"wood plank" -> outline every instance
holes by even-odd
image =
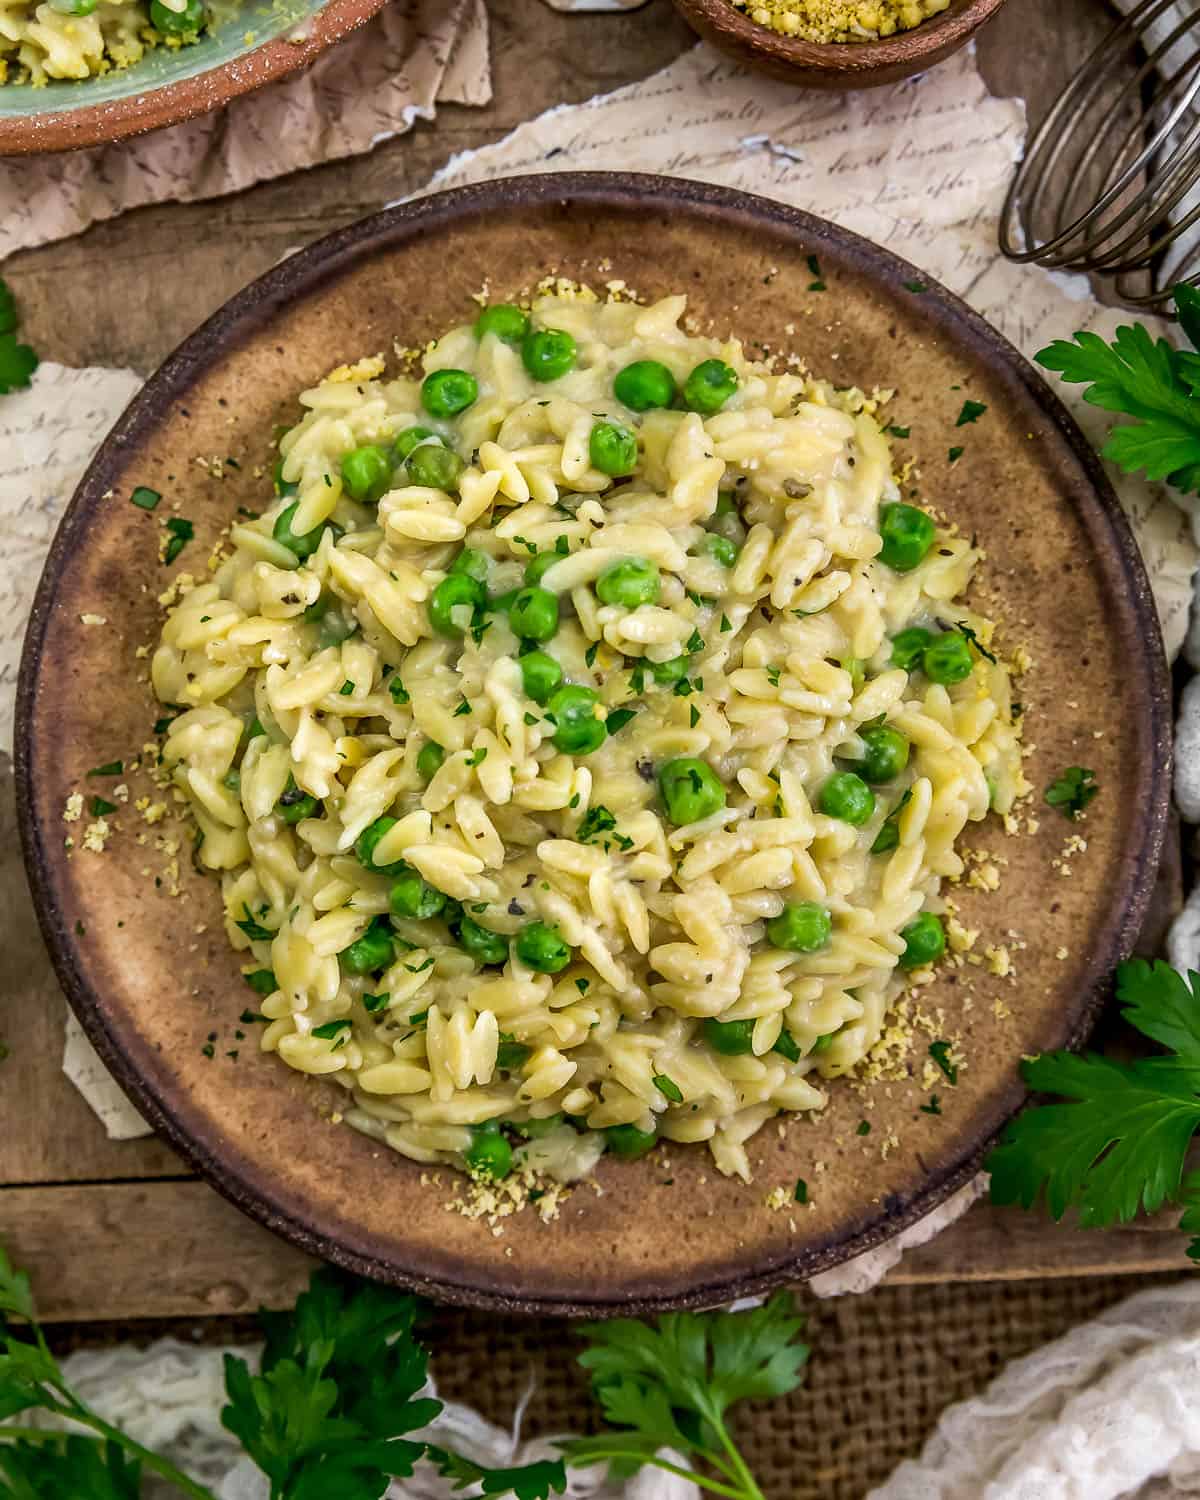
[[[183,1169],[178,1157],[156,1138],[122,1142],[110,1141],[88,1105],[60,1071],[66,1004],[43,946],[25,879],[17,840],[11,765],[0,754],[0,950],[3,954],[3,980],[0,984],[0,1037],[10,1054],[0,1067],[0,1097],[3,1101],[5,1127],[0,1133],[0,1181],[6,1184],[177,1175]]]
[[[178,1180],[125,1184],[0,1189],[0,1234],[15,1262],[29,1267],[42,1316],[52,1322],[224,1315],[291,1303],[315,1263],[247,1218],[198,1180]],[[889,1283],[968,1282],[1185,1270],[1184,1235],[1156,1224],[1108,1233],[1048,1225],[1039,1216],[980,1205],[928,1246],[911,1253],[887,1279]]]

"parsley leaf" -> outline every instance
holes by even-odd
[[[952,1086],[957,1085],[958,1073],[957,1067],[951,1060],[951,1044],[943,1040],[931,1042],[928,1049],[928,1054]]]
[[[39,358],[30,346],[17,342],[15,334],[9,332],[0,334],[0,394],[7,394],[14,390],[26,388],[30,385],[31,378],[39,363]]]
[[[163,555],[164,564],[169,565],[174,562],[189,541],[194,539],[194,526],[189,520],[179,517],[170,517],[165,524],[165,528],[169,535]]]
[[[674,1473],[680,1471],[657,1452],[668,1447],[715,1467],[722,1475],[750,1475],[725,1425],[725,1413],[736,1401],[782,1395],[798,1386],[809,1349],[795,1340],[803,1324],[788,1293],[778,1293],[760,1307],[737,1313],[667,1314],[654,1325],[626,1318],[583,1327],[588,1346],[579,1361],[591,1374],[593,1391],[609,1424],[620,1430],[564,1445],[569,1463],[609,1461],[627,1470],[650,1463]],[[756,1494],[748,1485],[736,1493]]]
[[[505,1470],[490,1470],[460,1455],[429,1445],[426,1452],[442,1476],[456,1481],[455,1489],[464,1489],[475,1483],[481,1483],[481,1496],[513,1494],[517,1500],[549,1500],[550,1495],[564,1493],[567,1482],[563,1460],[542,1460],[517,1468]]]
[[[1024,1061],[1020,1072],[1032,1089],[1071,1101],[1031,1107],[1011,1123],[988,1160],[993,1202],[1032,1205],[1042,1193],[1055,1220],[1074,1205],[1084,1226],[1127,1222],[1142,1208],[1151,1213],[1175,1197],[1185,1205],[1184,1228],[1193,1234],[1200,1230],[1200,1173],[1182,1178],[1188,1146],[1200,1123],[1200,1019],[1197,1015],[1200,977],[1191,973],[1186,981],[1165,963],[1135,960],[1117,967],[1117,994],[1126,1018],[1147,1036],[1173,1049],[1173,1054],[1123,1063],[1092,1054],[1052,1053]]]
[[[243,905],[244,920],[235,920],[235,925],[252,941],[272,941],[276,934],[255,921],[251,916],[248,906]]]
[[[616,826],[616,819],[611,810],[601,804],[588,809],[580,823],[576,832],[577,841],[586,843],[606,832],[613,830]]]
[[[1067,817],[1076,820],[1093,798],[1097,795],[1099,788],[1095,783],[1094,772],[1087,768],[1071,766],[1045,790],[1044,799],[1047,804],[1058,808]]]
[[[622,708],[611,711],[606,718],[605,725],[608,735],[614,735],[636,716],[637,710]]]
[[[987,410],[987,404],[968,399],[964,401],[963,405],[955,424],[960,427],[966,425],[975,423]]]
[[[7,1500],[35,1500],[39,1497],[85,1497],[89,1500],[140,1500],[142,1464],[136,1457],[127,1456],[118,1442],[71,1435],[53,1443],[17,1443],[0,1445],[0,1495]]]
[[[14,332],[18,325],[15,300],[11,290],[4,280],[0,277],[0,334],[4,334]]]
[[[1111,344],[1093,332],[1079,331],[1072,340],[1057,340],[1035,355],[1036,362],[1072,383],[1086,384],[1083,399],[1096,407],[1134,418],[1133,424],[1116,427],[1101,452],[1127,473],[1142,469],[1150,479],[1166,481],[1185,492],[1200,491],[1200,405],[1195,401],[1200,365],[1195,355],[1177,351],[1163,338],[1155,340],[1142,324],[1119,326]],[[1174,293],[1187,333],[1200,332],[1197,300],[1188,288],[1177,287]]]

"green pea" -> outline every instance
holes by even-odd
[[[615,376],[614,393],[619,401],[632,411],[642,412],[655,408],[669,407],[675,399],[677,388],[675,378],[667,366],[656,360],[639,360],[626,366]]]
[[[857,827],[866,823],[874,812],[875,798],[870,788],[860,776],[851,772],[838,772],[831,776],[823,786],[819,799],[819,810],[829,817],[839,819]]]
[[[798,1062],[801,1055],[800,1049],[793,1036],[784,1028],[770,1050],[780,1055],[790,1062]]]
[[[645,558],[629,558],[608,565],[597,579],[595,587],[598,598],[604,603],[633,609],[643,604],[654,604],[660,596],[661,576],[657,566]]]
[[[291,522],[298,508],[298,502],[294,501],[276,517],[272,531],[273,538],[294,553],[299,560],[303,561],[313,554],[319,547],[322,535],[329,523],[323,522],[304,534],[295,534],[291,528]]]
[[[683,826],[703,820],[726,806],[726,791],[718,776],[706,762],[696,757],[680,757],[667,762],[659,771],[658,782],[669,819],[677,826]]]
[[[489,571],[490,559],[487,553],[474,548],[464,547],[455,558],[450,570],[451,575],[464,574],[482,584],[486,583]]]
[[[488,334],[492,334],[502,341],[511,345],[518,346],[523,342],[529,332],[529,318],[521,308],[513,304],[495,304],[484,308],[475,322],[474,331],[476,338],[481,340]]]
[[[375,848],[383,837],[397,822],[396,818],[382,815],[360,833],[355,845],[356,853],[360,862],[367,869],[381,874],[392,875],[398,874],[407,868],[403,861],[396,861],[381,865],[375,863],[374,856]]]
[[[699,554],[710,557],[726,568],[731,568],[736,561],[740,550],[732,540],[718,534],[710,533],[705,536],[698,549]]]
[[[739,383],[736,373],[727,363],[718,359],[709,359],[698,364],[689,375],[684,385],[683,396],[685,406],[703,415],[712,415],[719,411],[737,391]]]
[[[499,965],[504,963],[508,955],[508,942],[504,936],[483,927],[471,917],[464,914],[461,919],[457,936],[461,947],[481,965]]]
[[[544,576],[554,565],[563,560],[565,554],[554,551],[546,551],[536,555],[527,563],[524,574],[524,583],[529,586],[535,586],[540,584]]]
[[[547,382],[559,379],[573,368],[577,359],[577,346],[573,337],[565,331],[549,329],[544,329],[529,333],[521,347],[522,362],[527,372],[536,382]]]
[[[465,465],[462,459],[451,449],[439,444],[423,443],[415,447],[410,454],[405,465],[409,479],[414,484],[450,493],[457,490]]]
[[[908,572],[920,564],[935,541],[935,524],[925,512],[902,502],[892,502],[881,507],[879,527],[883,545],[878,555],[879,560],[896,572]]]
[[[945,633],[934,640],[925,650],[922,657],[922,668],[931,681],[943,685],[952,685],[964,680],[972,672],[974,663],[968,643],[962,636],[952,633]]]
[[[366,503],[376,503],[390,486],[393,464],[391,455],[382,447],[375,445],[363,445],[342,456],[340,471],[346,491],[355,500]]]
[[[898,961],[901,968],[910,969],[933,963],[944,954],[946,943],[944,928],[940,918],[930,912],[924,912],[901,930],[900,935],[906,945]]]
[[[204,24],[206,17],[205,8],[200,0],[188,0],[182,12],[176,12],[169,9],[158,0],[151,0],[150,19],[153,27],[164,34],[182,35],[198,32]]]
[[[636,435],[625,427],[614,423],[602,422],[593,426],[589,439],[589,456],[592,466],[604,474],[614,477],[630,475],[637,469],[638,447]]]
[[[900,632],[892,638],[891,666],[910,672],[919,665],[922,654],[934,638],[931,632],[919,627],[911,627]]]
[[[561,665],[545,651],[532,651],[519,658],[524,691],[528,697],[538,704],[544,704],[561,683],[563,676]]]
[[[755,1022],[749,1019],[736,1021],[722,1022],[713,1018],[707,1018],[702,1026],[704,1038],[715,1051],[726,1056],[751,1055]]]
[[[406,429],[397,436],[393,444],[393,456],[398,463],[406,461],[418,445],[432,440],[435,446],[442,441],[439,435],[428,428],[418,424]]]
[[[343,971],[353,975],[365,975],[384,969],[392,963],[394,955],[394,946],[392,930],[386,917],[376,916],[360,938],[339,953],[339,957]]]
[[[513,1155],[511,1145],[498,1130],[488,1130],[482,1127],[476,1127],[471,1142],[462,1154],[469,1171],[475,1176],[492,1180],[500,1180],[508,1176],[512,1169]]]
[[[657,1141],[657,1135],[652,1131],[646,1132],[631,1124],[624,1124],[605,1128],[604,1134],[608,1148],[616,1155],[627,1160],[634,1160],[643,1156],[653,1149]]]
[[[864,757],[854,765],[855,772],[866,782],[876,784],[893,780],[906,766],[909,759],[910,743],[906,737],[887,724],[863,728],[859,733],[864,745]]]
[[[416,920],[428,920],[440,914],[445,907],[446,899],[443,893],[427,883],[417,872],[401,864],[399,868],[401,872],[389,891],[389,905],[392,912],[398,917]]]
[[[431,373],[422,382],[420,394],[422,405],[431,416],[445,419],[452,417],[470,407],[478,397],[478,386],[474,377],[468,372],[457,369],[442,369]]]
[[[417,756],[416,767],[418,773],[426,782],[433,777],[444,762],[445,752],[441,745],[432,741],[427,741],[421,748]]]
[[[766,938],[776,949],[799,952],[815,952],[829,945],[832,933],[832,923],[829,911],[815,902],[806,901],[786,905],[781,913],[766,922]]]
[[[437,585],[429,599],[427,609],[430,624],[437,633],[450,638],[463,635],[466,625],[456,623],[452,612],[468,606],[472,611],[486,603],[486,591],[478,580],[462,573],[450,573]]]
[[[318,799],[302,791],[297,785],[290,772],[285,788],[274,808],[287,824],[294,825],[305,819],[313,816],[320,805]]]
[[[539,921],[535,921],[526,925],[517,936],[514,946],[516,957],[527,967],[538,972],[550,974],[558,973],[571,962],[571,950],[556,928]]]
[[[511,1123],[511,1128],[517,1133],[528,1139],[540,1139],[550,1134],[564,1124],[566,1118],[562,1112],[556,1112],[550,1116],[518,1122]]]
[[[522,639],[541,641],[549,640],[557,632],[559,621],[557,595],[541,587],[527,587],[518,591],[509,609],[509,620],[513,632]]]
[[[556,726],[553,739],[556,747],[567,754],[584,755],[593,752],[604,742],[607,732],[603,718],[595,716],[600,697],[594,689],[569,683],[558,688],[551,696],[546,707]]]
[[[651,664],[652,675],[656,683],[663,685],[670,685],[685,678],[690,668],[691,659],[688,654],[682,654],[665,661]]]

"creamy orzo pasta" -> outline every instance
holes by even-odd
[[[38,86],[54,80],[80,80],[137,62],[151,46],[177,47],[194,41],[209,22],[209,7],[201,0],[39,0],[0,0],[0,82],[30,82]]]
[[[746,359],[740,344],[684,332],[685,299],[603,301],[581,291],[491,307],[426,350],[423,377],[386,378],[381,357],[338,370],[299,398],[304,414],[280,439],[275,498],[260,517],[233,525],[230,556],[171,611],[152,665],[158,697],[183,710],[167,731],[164,760],[195,808],[202,863],[221,875],[229,936],[263,997],[264,1048],[347,1089],[346,1120],[411,1157],[503,1176],[515,1152],[564,1179],[587,1172],[604,1149],[636,1157],[659,1140],[708,1143],[721,1171],[749,1177],[746,1141],[778,1112],[819,1112],[828,1082],[866,1059],[906,981],[944,952],[938,888],[964,868],[954,844],[967,823],[1010,808],[1022,785],[1008,674],[989,647],[992,626],[958,602],[981,555],[971,542],[900,498],[873,400]]]

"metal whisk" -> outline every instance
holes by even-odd
[[[1152,306],[1166,301],[1171,284],[1200,276],[1200,6],[1191,0],[1142,0],[1118,23],[1078,70],[1032,139],[1008,193],[1000,227],[1000,249],[1009,260],[1112,275],[1120,298],[1134,306]]]

